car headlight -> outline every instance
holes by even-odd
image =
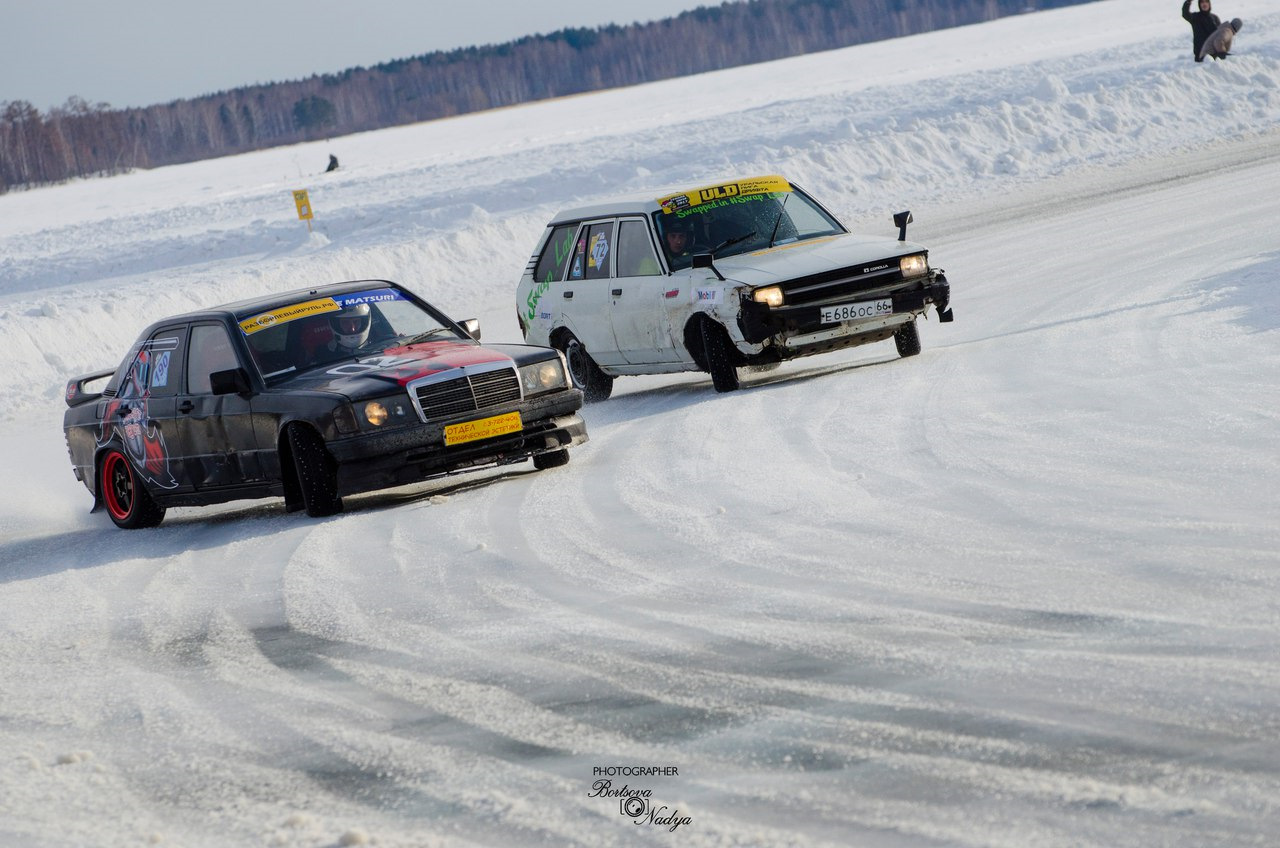
[[[777,286],[771,286],[760,288],[753,291],[752,298],[755,302],[763,303],[774,308],[781,307],[784,303],[784,297],[781,288]]]
[[[927,273],[928,269],[927,257],[921,253],[900,258],[900,268],[901,272],[904,277],[909,277],[921,275]]]
[[[404,396],[388,398],[367,402],[362,405],[364,419],[371,425],[375,427],[381,427],[389,423],[394,424],[404,423],[411,420],[411,408],[408,401]]]
[[[559,357],[520,367],[519,371],[523,392],[526,397],[562,388],[567,388],[567,382],[564,369]]]

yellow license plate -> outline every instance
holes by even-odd
[[[449,446],[516,432],[522,430],[522,421],[519,411],[445,426],[445,444]]]

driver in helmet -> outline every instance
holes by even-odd
[[[352,353],[364,346],[369,339],[371,324],[370,305],[363,303],[349,305],[328,317],[333,334],[332,345],[337,352],[345,354]]]

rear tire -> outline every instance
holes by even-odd
[[[288,427],[288,436],[297,482],[307,514],[313,517],[326,517],[342,511],[342,501],[337,492],[337,464],[325,447],[323,441],[317,433],[304,425],[293,424]]]
[[[895,333],[894,340],[899,355],[903,358],[918,355],[921,351],[921,344],[915,319],[905,324]]]
[[[544,470],[563,466],[567,464],[570,458],[568,449],[559,449],[561,450],[538,454],[532,457],[534,467],[538,470]]]
[[[119,449],[111,448],[103,456],[100,467],[99,482],[101,498],[113,522],[119,527],[126,529],[136,529],[158,526],[165,515],[165,509],[157,505],[145,488],[127,457]]]
[[[736,352],[726,330],[720,325],[709,319],[704,319],[701,323],[701,331],[707,367],[712,379],[715,390],[721,393],[738,390],[740,386],[740,380],[734,360]]]
[[[584,393],[584,401],[589,403],[607,400],[611,394],[614,378],[601,370],[578,340],[572,334],[566,334],[557,341],[555,346],[564,353],[573,383]]]

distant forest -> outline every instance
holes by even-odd
[[[83,177],[174,164],[456,115],[538,100],[671,78],[989,20],[1026,11],[1072,5],[1088,0],[742,0],[698,9],[654,23],[566,29],[502,44],[443,51],[294,81],[250,86],[143,108],[116,109],[75,97],[43,114],[26,101],[0,102],[0,192]],[[916,58],[904,52],[904,64]]]

